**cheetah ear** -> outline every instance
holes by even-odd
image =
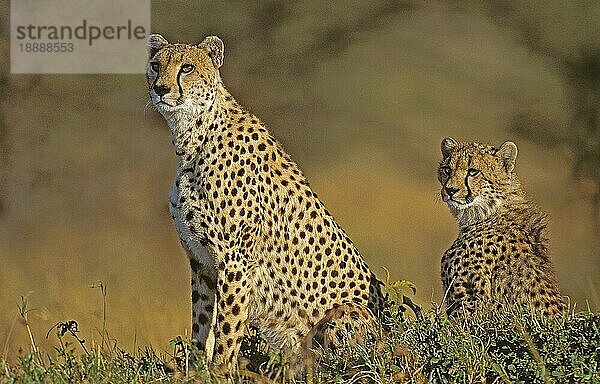
[[[453,149],[457,144],[456,140],[451,137],[447,137],[441,141],[441,151],[444,159],[448,157]]]
[[[149,57],[149,59],[153,57],[161,48],[169,44],[169,43],[164,37],[159,34],[150,34],[147,39],[147,41],[146,45]]]
[[[205,49],[216,67],[216,68],[220,68],[222,66],[224,57],[224,43],[219,37],[215,36],[207,36],[198,46]]]
[[[511,173],[514,168],[518,151],[516,144],[510,141],[507,141],[498,149],[497,154],[501,159],[503,161],[503,165],[507,173]]]

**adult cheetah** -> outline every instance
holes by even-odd
[[[442,257],[441,275],[446,297],[447,314],[469,313],[479,306],[497,308],[507,303],[517,303],[540,311],[547,315],[554,315],[568,309],[559,292],[557,280],[547,251],[546,226],[546,215],[528,201],[514,172],[518,146],[511,142],[506,142],[498,148],[478,143],[458,142],[452,138],[445,138],[440,145],[443,158],[438,169],[438,178],[442,186],[441,196],[458,222],[459,230],[458,237]]]
[[[262,338],[299,356],[303,339],[327,311],[337,306],[352,305],[367,309],[373,317],[381,313],[384,300],[379,281],[370,270],[355,246],[312,190],[299,168],[258,118],[241,107],[223,85],[219,70],[223,62],[224,42],[212,35],[196,45],[170,43],[159,34],[151,34],[147,42],[148,53],[147,74],[150,101],[168,122],[179,165],[170,196],[170,211],[182,244],[188,255],[192,272],[192,324],[193,336],[215,364],[228,370],[235,369],[242,339],[249,325],[257,328]]]

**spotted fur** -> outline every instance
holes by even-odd
[[[192,318],[193,336],[217,364],[229,369],[236,365],[241,340],[249,326],[256,327],[264,338],[273,345],[299,355],[303,339],[328,311],[336,306],[350,304],[367,309],[372,316],[381,313],[383,302],[380,284],[350,239],[321,202],[298,167],[259,119],[240,106],[224,87],[219,72],[223,59],[223,43],[218,37],[208,37],[198,45],[172,44],[159,35],[151,35],[148,40],[149,58],[147,68],[150,101],[168,122],[179,165],[170,197],[170,211],[182,244],[189,258],[192,272]]]
[[[448,314],[469,313],[479,306],[498,308],[507,303],[523,304],[551,316],[566,310],[566,304],[560,295],[557,280],[548,254],[546,234],[546,215],[528,201],[514,172],[517,148],[513,142],[506,142],[498,148],[478,143],[458,142],[451,138],[442,140],[441,149],[443,158],[438,169],[438,178],[442,186],[441,197],[457,220],[459,228],[458,237],[442,257],[441,275],[446,297],[446,305]]]

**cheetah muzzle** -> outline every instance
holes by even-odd
[[[351,304],[366,309],[374,318],[381,313],[384,299],[380,289],[380,282],[369,269],[355,246],[312,190],[299,168],[258,118],[245,110],[224,88],[219,71],[224,55],[223,41],[212,35],[196,45],[170,43],[157,33],[148,37],[147,77],[150,101],[168,122],[179,165],[170,195],[170,212],[182,245],[188,255],[191,268],[193,337],[215,364],[230,370],[236,366],[242,338],[249,326],[256,327],[263,338],[274,345],[300,355],[303,339],[328,310],[336,306]]]

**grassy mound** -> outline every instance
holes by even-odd
[[[430,311],[417,321],[400,321],[382,338],[373,338],[372,345],[349,348],[344,353],[328,354],[320,366],[321,381],[346,382],[352,379],[365,378],[367,382],[384,383],[404,382],[431,383],[600,383],[600,314],[582,313],[554,319],[546,319],[535,314],[514,307],[497,314],[477,313],[469,318],[458,321],[450,320],[437,308]]]
[[[314,366],[310,373],[292,382],[299,383],[520,383],[600,383],[600,314],[590,313],[573,314],[555,319],[545,319],[529,312],[513,308],[493,314],[482,312],[458,321],[448,319],[439,308],[434,308],[415,319],[390,318],[388,329],[372,329],[366,342],[358,344],[347,338],[348,342],[334,351],[328,349]],[[56,328],[59,344],[54,355],[38,351],[33,343],[30,351],[22,351],[14,364],[0,359],[0,383],[66,383],[77,382],[94,383],[165,382],[182,383],[189,382],[218,383],[224,381],[209,368],[202,354],[180,339],[173,340],[171,344],[172,355],[160,355],[149,349],[141,350],[131,355],[116,347],[85,346],[85,342],[78,338],[76,324],[67,322]],[[271,372],[270,378],[248,371],[240,371],[235,374],[236,382],[259,383],[285,382],[285,364],[275,352],[264,364],[265,370]]]

